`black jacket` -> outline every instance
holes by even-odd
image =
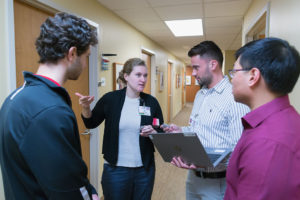
[[[48,79],[25,72],[24,77],[26,84],[12,93],[5,101],[0,112],[0,159],[4,184],[5,196],[7,200],[21,199],[26,200],[43,199],[64,200],[69,199],[76,200],[83,199],[80,189],[84,185],[90,196],[94,190],[87,178],[87,168],[81,156],[81,150],[80,141],[76,119],[71,107],[71,102],[67,91],[63,88],[58,86]]]
[[[102,152],[106,161],[112,165],[116,165],[118,158],[119,134],[119,125],[121,114],[122,109],[124,104],[126,93],[126,88],[123,89],[107,93],[98,101],[96,105],[92,111],[92,118],[85,118],[82,116],[84,122],[87,128],[95,128],[105,120],[105,127],[104,132],[103,147]],[[164,122],[162,112],[159,104],[157,100],[152,96],[144,93],[140,93],[140,99],[141,97],[140,106],[142,104],[151,108],[151,116],[141,115],[141,125],[151,125],[154,118],[158,118],[161,124]],[[151,141],[148,137],[144,137],[140,136],[139,138],[140,144],[140,148],[143,165],[147,168],[154,162],[154,149],[153,145]]]

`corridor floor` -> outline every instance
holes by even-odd
[[[185,200],[185,182],[187,174],[187,170],[178,168],[174,166],[169,163],[164,162],[158,152],[155,152],[156,170],[156,174],[153,194],[152,195],[152,200]],[[188,125],[189,118],[192,108],[193,103],[187,103],[185,106],[177,115],[171,122],[177,125],[184,126]]]

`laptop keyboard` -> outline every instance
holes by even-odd
[[[221,157],[221,154],[207,154],[212,163],[214,163],[217,159]]]

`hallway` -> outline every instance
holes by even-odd
[[[153,194],[152,195],[152,200],[185,200],[185,182],[187,174],[187,170],[178,168],[174,166],[169,163],[164,162],[158,152],[155,152],[156,168],[156,175]],[[188,125],[189,118],[192,108],[193,104],[188,102],[185,106],[171,122],[177,125],[184,126]]]

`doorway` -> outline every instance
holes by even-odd
[[[270,7],[270,2],[268,2],[264,7],[257,15],[253,21],[250,25],[246,30],[246,34],[244,39],[243,44],[245,44],[251,41],[264,38],[269,37],[269,25]]]
[[[38,67],[38,62],[39,57],[35,49],[35,41],[39,34],[40,30],[39,31],[40,26],[45,20],[47,17],[55,15],[54,12],[49,12],[32,6],[23,2],[16,0],[14,0],[14,7],[15,41],[16,77],[16,83],[17,87],[23,84],[24,80],[23,81],[22,71],[27,71],[36,72]],[[84,94],[89,94],[89,68],[85,68],[78,81],[70,81],[64,85],[70,96],[73,103],[73,109],[76,116],[79,130],[79,133],[85,133],[85,127],[81,119],[80,112],[81,114],[81,109],[78,104],[78,98],[74,95],[75,90]],[[80,135],[81,144],[83,160],[85,161],[88,167],[88,172],[90,173],[90,139],[90,135]],[[90,177],[89,173],[88,176]]]
[[[168,62],[168,82],[167,97],[167,103],[168,111],[167,122],[169,123],[171,120],[171,111],[172,111],[171,107],[172,99],[171,100],[172,96],[172,63],[170,62]]]
[[[194,101],[196,94],[200,89],[200,87],[195,78],[195,77],[192,76],[192,67],[188,66],[186,68],[186,79],[191,81],[186,81],[186,102],[194,102]]]
[[[152,72],[151,67],[151,59],[152,55],[149,53],[143,50],[142,51],[142,60],[144,60],[147,67],[148,76],[147,77],[147,82],[143,92],[149,94],[151,94],[151,70]]]

